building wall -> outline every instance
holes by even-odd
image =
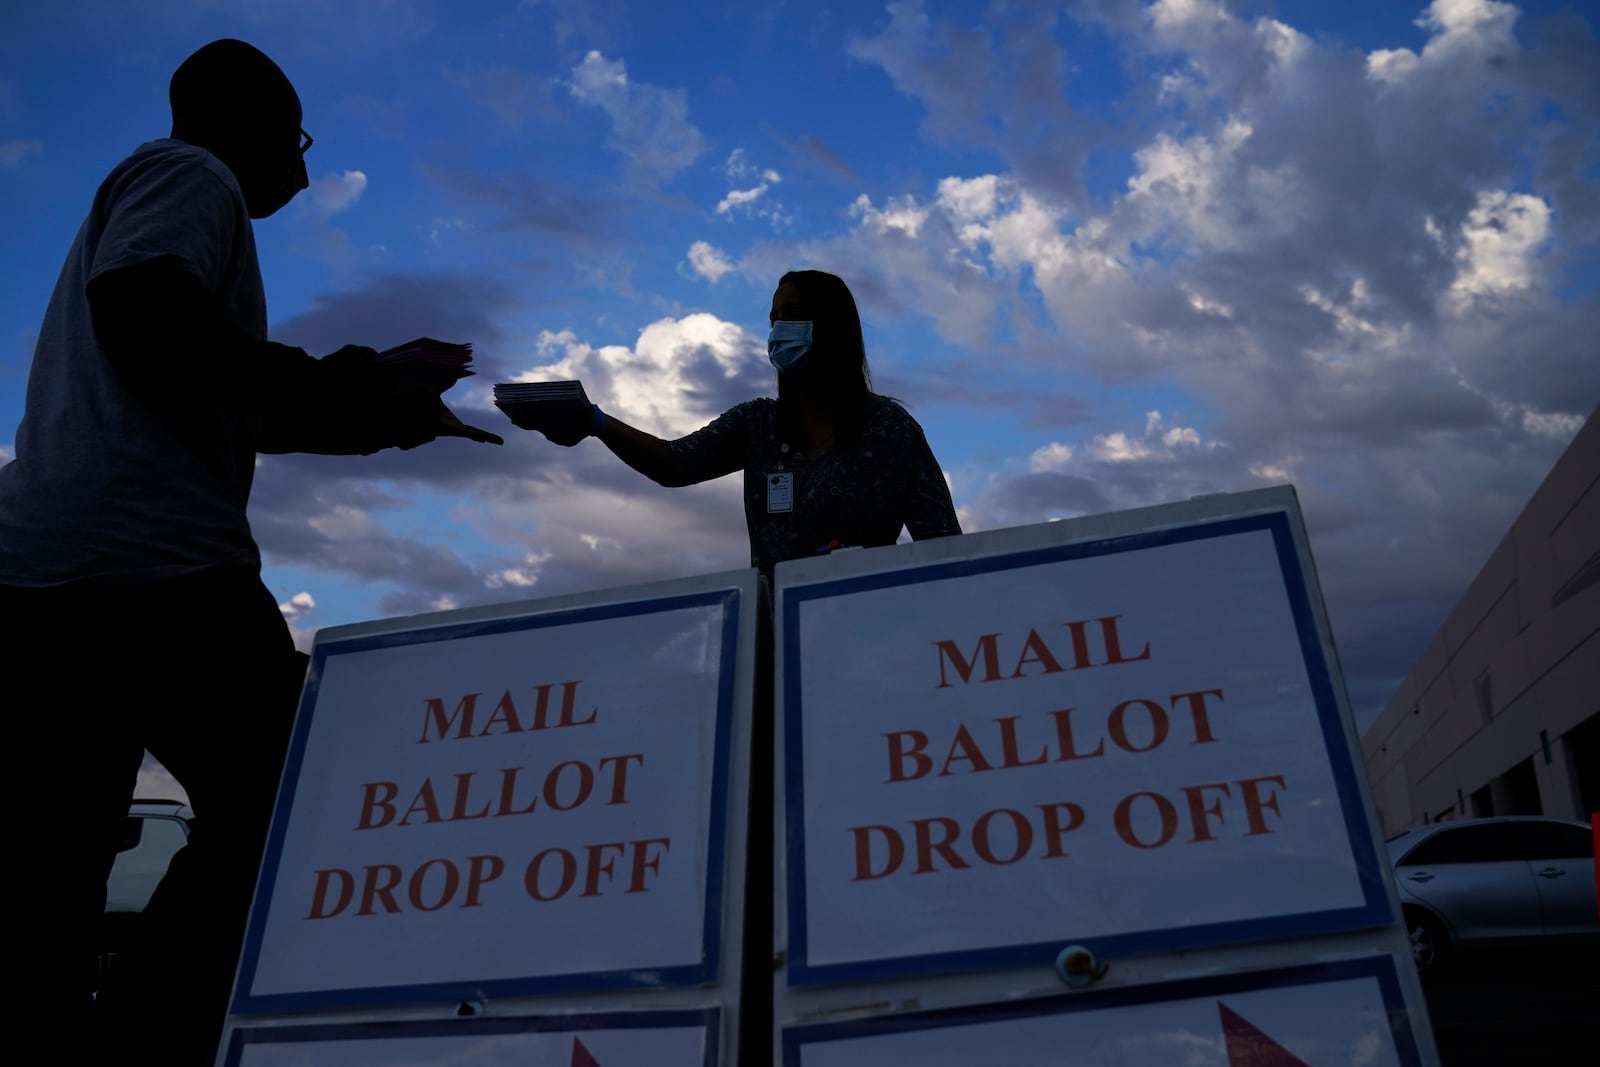
[[[1586,778],[1600,726],[1600,533],[1600,415],[1591,415],[1490,557],[1362,741],[1363,755],[1385,833],[1424,822],[1489,814],[1530,814],[1583,817],[1600,802],[1600,784]]]

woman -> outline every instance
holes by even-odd
[[[762,398],[740,403],[698,431],[671,442],[657,438],[594,409],[588,425],[546,435],[566,446],[593,435],[629,466],[663,486],[682,486],[710,480],[743,468],[745,474],[745,508],[753,565],[769,576],[776,562],[816,554],[834,547],[890,545],[905,526],[915,540],[961,533],[944,477],[918,423],[896,401],[872,392],[859,313],[850,291],[838,276],[810,269],[784,274],[772,299],[769,358],[778,372],[778,400]]]

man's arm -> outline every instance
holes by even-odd
[[[213,308],[200,282],[176,257],[162,257],[104,273],[90,281],[87,292],[97,342],[123,376],[140,391],[182,403],[202,404],[255,415],[300,408],[337,405],[350,399],[359,379],[353,367],[326,365],[297,348],[252,338]]]
[[[429,366],[389,366],[376,363],[376,353],[351,346],[319,361],[298,348],[252,338],[222,316],[209,302],[198,279],[177,258],[165,257],[110,271],[90,281],[87,293],[98,343],[133,387],[167,404],[218,407],[262,418],[261,451],[367,455],[388,447],[413,448],[444,434],[501,444],[497,436],[460,423],[437,396],[451,381]]]

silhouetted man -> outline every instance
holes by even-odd
[[[26,1028],[53,1047],[39,1061],[70,1063],[85,1031],[89,942],[145,748],[187,789],[196,826],[145,913],[144,947],[125,956],[126,972],[101,1003],[117,1050],[135,1063],[212,1064],[304,663],[260,574],[260,555],[246,520],[246,506],[258,452],[366,453],[423,444],[445,433],[498,444],[497,436],[461,424],[437,398],[445,385],[427,367],[381,367],[370,350],[351,346],[323,360],[266,340],[266,310],[252,227],[308,187],[300,100],[282,70],[250,45],[225,39],[201,48],[171,78],[172,137],[142,145],[104,180],[66,260],[38,335],[14,461],[0,469],[0,612],[11,634],[4,683],[11,763],[23,768],[26,804],[6,869],[28,903],[10,916],[22,934],[12,971],[28,984]]]

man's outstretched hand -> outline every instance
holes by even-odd
[[[459,437],[482,443],[500,445],[504,443],[499,435],[462,422],[440,398],[415,395],[388,402],[386,416],[382,421],[388,426],[384,435],[387,444],[407,450],[427,444],[443,436]]]
[[[462,422],[439,396],[460,377],[456,369],[431,366],[421,362],[382,364],[375,349],[350,344],[312,364],[316,375],[300,395],[303,405],[264,418],[258,450],[267,453],[303,452],[332,455],[370,455],[387,448],[413,449],[447,435],[498,446],[504,443],[499,435]]]
[[[489,431],[464,423],[440,398],[431,403],[424,397],[431,392],[436,396],[456,380],[453,370],[418,362],[385,365],[378,362],[378,352],[365,346],[348,345],[324,358],[324,362],[345,368],[361,368],[355,372],[372,376],[377,387],[367,400],[378,400],[397,410],[397,445],[403,449],[414,448],[443,436],[459,437],[485,444],[503,445],[503,438]]]
[[[451,436],[464,438],[481,443],[500,445],[504,444],[503,438],[492,432],[462,422],[441,400],[439,406],[440,436]]]

